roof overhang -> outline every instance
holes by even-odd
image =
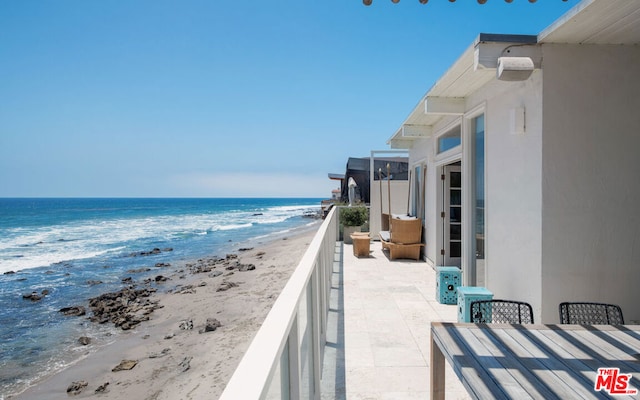
[[[586,44],[603,45],[640,45],[640,2],[636,0],[583,0],[538,35],[540,43]]]
[[[419,138],[430,137],[433,131],[433,127],[444,117],[462,115],[466,110],[466,98],[496,77],[496,71],[499,56],[507,49],[518,48],[518,50],[508,54],[514,56],[531,55],[531,46],[520,48],[527,45],[535,45],[537,37],[528,35],[510,35],[480,34],[474,42],[436,83],[419,102],[397,131],[387,142],[393,148],[406,149],[411,147],[414,140]]]
[[[513,80],[526,78],[533,68],[541,68],[541,44],[559,43],[567,44],[622,45],[640,45],[640,1],[632,0],[583,0],[538,35],[518,35],[480,34],[474,42],[431,88],[414,108],[399,128],[387,142],[391,148],[407,149],[412,147],[414,140],[431,136],[434,126],[443,118],[453,115],[460,115],[465,112],[467,97],[494,79]],[[502,69],[502,76],[498,75]]]

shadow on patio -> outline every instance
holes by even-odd
[[[439,304],[435,295],[435,272],[427,263],[408,260],[390,260],[382,251],[380,242],[372,242],[371,247],[372,251],[369,258],[357,258],[353,255],[352,246],[337,241],[333,268],[327,338],[322,377],[322,399],[368,399],[372,400],[403,399],[428,399],[429,395],[430,323],[434,321],[453,322],[457,321],[456,306]],[[449,399],[469,399],[469,395],[452,371],[447,371],[446,394]]]

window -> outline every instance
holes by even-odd
[[[414,167],[413,189],[412,193],[413,195],[412,210],[412,214],[423,221],[423,225],[427,224],[426,223],[425,216],[425,192],[426,170],[426,165],[421,164]]]
[[[461,143],[461,126],[456,126],[456,127],[442,135],[438,139],[438,154],[442,153],[455,147],[459,146]]]
[[[476,259],[480,260],[485,258],[485,181],[484,177],[485,169],[485,142],[484,115],[480,115],[472,120],[473,155],[474,159],[474,202],[475,238],[475,251]]]

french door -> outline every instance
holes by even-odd
[[[460,164],[444,165],[441,178],[443,185],[443,208],[441,212],[442,226],[443,247],[440,252],[443,260],[443,265],[450,266],[461,266],[462,242],[462,179]]]

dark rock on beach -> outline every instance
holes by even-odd
[[[99,280],[89,280],[88,279],[87,284],[91,286],[102,284],[103,282]]]
[[[15,274],[15,271],[8,271],[3,274],[5,275],[10,275]]]
[[[223,268],[227,268],[231,265],[236,265],[238,256],[234,254],[229,254],[224,258],[212,258],[202,259],[198,260],[196,264],[191,263],[186,265],[190,272],[194,274],[201,273],[208,273],[219,267]]]
[[[33,301],[31,302],[36,302],[42,300],[42,298],[48,295],[49,291],[45,289],[41,293],[37,293],[36,291],[31,292],[33,293],[23,294],[23,299]]]
[[[251,271],[256,269],[256,268],[254,264],[239,264],[238,266],[238,270],[243,272],[247,271]]]
[[[238,284],[234,282],[228,281],[224,281],[218,288],[216,291],[218,292],[223,291],[225,291],[231,288],[239,286],[238,285]]]
[[[233,270],[237,270],[242,272],[255,270],[256,268],[254,264],[243,264],[236,260],[237,261],[227,263],[225,269],[229,271]]]
[[[193,286],[194,285],[186,285],[176,290],[176,293],[181,294],[195,294],[196,292]]]
[[[310,211],[305,211],[302,215],[302,217],[314,219],[322,219],[323,215],[322,211],[321,210],[317,211],[309,210]]]
[[[25,294],[21,297],[26,300],[31,300],[29,301],[35,302],[41,300],[42,298],[43,297],[38,294],[39,293],[33,292],[29,294]]]
[[[147,272],[151,270],[150,268],[142,267],[144,268],[132,269],[128,270],[127,273],[140,273]]]
[[[67,393],[70,395],[77,395],[81,393],[86,386],[88,386],[88,382],[84,381],[76,381],[78,382],[73,382],[69,385],[67,389]]]
[[[84,346],[89,345],[91,342],[91,338],[84,336],[83,336],[78,339],[78,343],[79,343]]]
[[[137,364],[139,362],[136,360],[122,360],[119,365],[118,365],[112,369],[112,372],[116,372],[126,370],[130,370],[134,368]]]
[[[60,312],[66,316],[81,316],[86,314],[86,311],[85,307],[81,306],[73,306],[71,307],[65,307],[59,310],[59,312]]]
[[[179,327],[182,330],[192,330],[194,325],[193,326],[193,322],[190,318],[189,320],[184,320],[180,322]]]
[[[217,319],[213,318],[208,318],[206,321],[204,328],[199,331],[199,333],[211,332],[216,330],[217,328],[222,326],[222,324]]]
[[[106,382],[102,385],[98,386],[98,388],[96,388],[95,393],[103,393],[107,391],[107,387],[109,384],[109,382]]]
[[[102,323],[112,322],[116,326],[124,330],[128,330],[133,328],[142,322],[150,319],[149,314],[160,307],[157,301],[152,301],[148,298],[157,290],[153,288],[138,289],[126,288],[116,292],[107,293],[89,300],[89,306],[94,315],[89,319],[94,322]]]
[[[155,255],[160,254],[163,252],[169,252],[173,251],[173,248],[167,248],[163,249],[157,248],[155,248],[150,251],[146,251],[130,253],[130,257],[145,256]]]
[[[185,372],[190,369],[190,361],[191,361],[193,357],[184,357],[184,359],[180,362],[179,367],[182,372]]]

